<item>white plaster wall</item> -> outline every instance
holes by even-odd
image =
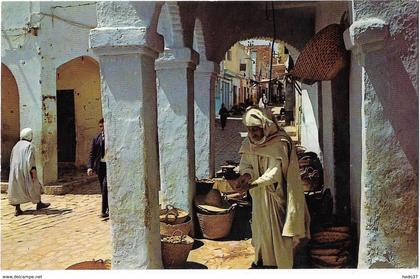
[[[199,179],[213,177],[215,173],[215,123],[215,119],[213,114],[215,105],[215,88],[218,65],[215,63],[203,60],[205,61],[201,61],[194,74],[194,93],[194,105],[195,109],[194,114],[195,153],[195,157],[196,177]]]
[[[144,28],[152,26],[156,27],[157,23],[154,16],[156,13],[156,6],[162,6],[163,2],[159,3],[154,1],[141,1],[135,2],[131,1],[101,1],[97,3],[97,8],[98,28],[107,27],[137,27]]]
[[[160,183],[159,172],[157,115],[156,73],[154,69],[154,63],[158,53],[163,51],[163,40],[155,33],[157,21],[152,27],[153,18],[158,15],[157,2],[97,2],[98,27],[91,31],[89,37],[90,45],[100,57],[102,104],[105,122],[106,149],[110,154],[108,180],[113,251],[112,262],[113,269],[129,269],[162,268],[160,248],[159,225],[158,217],[159,209],[158,191]]]
[[[184,49],[177,49],[160,57],[156,62],[155,67],[158,79],[158,121],[159,149],[161,180],[161,187],[162,195],[161,200],[163,206],[169,204],[192,213],[192,202],[194,194],[195,176],[195,155],[194,132],[194,76],[195,62],[197,58],[191,58],[197,54],[188,48]]]
[[[31,126],[35,129],[34,140],[39,142],[39,132],[40,124],[34,124],[40,121],[41,115],[36,115],[30,116],[29,112],[33,110],[36,111],[35,107],[40,107],[40,99],[34,96],[39,96],[40,86],[39,78],[40,66],[40,60],[37,53],[38,44],[35,37],[22,30],[31,17],[31,13],[37,9],[36,5],[29,2],[2,2],[2,33],[1,56],[2,61],[11,71],[16,80],[20,97],[20,107],[21,111],[20,124],[21,127],[27,127]]]
[[[302,90],[306,90],[308,92],[308,96],[310,100],[310,103],[312,107],[312,111],[314,116],[317,127],[319,127],[320,123],[319,124],[319,119],[318,96],[318,83],[316,83],[310,86],[302,83],[301,86]]]
[[[371,17],[381,18],[389,27],[389,33],[384,36],[383,44],[378,44],[378,48],[366,51],[363,63],[364,69],[361,75],[363,79],[362,120],[363,129],[362,134],[362,174],[361,213],[359,261],[359,267],[365,268],[396,267],[404,267],[409,268],[418,267],[418,1],[354,2],[354,18],[359,21]]]
[[[56,108],[55,97],[56,93],[55,74],[56,68],[65,62],[82,55],[91,55],[88,45],[89,29],[96,26],[96,11],[94,2],[2,2],[2,11],[2,35],[2,62],[8,66],[16,78],[20,94],[21,102],[20,119],[21,127],[30,127],[34,129],[34,141],[37,152],[37,164],[40,171],[39,175],[42,182],[47,183],[55,181],[57,177],[56,118]],[[22,30],[28,23],[39,28],[37,37]]]
[[[154,59],[150,57],[146,58],[136,54],[107,55],[101,58],[102,96],[103,100],[102,107],[104,113],[105,123],[106,148],[108,156],[107,168],[110,215],[112,219],[111,231],[112,235],[112,264],[114,269],[136,269],[161,267],[158,216],[158,196],[159,182],[158,161],[156,143],[157,139],[156,114],[155,74],[153,70]]]
[[[41,3],[42,23],[48,22],[51,30],[48,42],[49,47],[49,54],[54,60],[54,64],[56,68],[74,58],[85,55],[91,56],[98,62],[97,57],[89,47],[89,34],[90,30],[96,27],[96,6],[95,2],[79,1],[81,2],[51,2],[47,1]]]
[[[314,152],[320,156],[321,152],[320,145],[319,147],[318,129],[316,121],[312,103],[307,90],[302,90],[302,95],[301,99],[302,99],[301,130],[301,143],[306,149],[306,151],[310,151]]]

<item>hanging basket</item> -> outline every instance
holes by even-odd
[[[104,260],[106,261],[99,259],[101,260],[96,260],[80,262],[81,263],[74,264],[66,268],[66,270],[110,270],[111,268],[111,264],[110,260]]]
[[[184,234],[179,230],[173,232],[172,236],[161,236],[161,245],[162,261],[165,268],[172,268],[181,267],[185,264],[188,257],[189,253],[192,248],[194,242],[193,238],[190,237]]]
[[[301,82],[308,84],[312,84],[317,81],[328,80],[332,80],[347,64],[347,51],[344,44],[343,35],[344,29],[343,25],[337,24],[331,24],[319,31],[305,46],[298,57],[294,68],[291,70],[290,75]]]
[[[200,228],[205,239],[219,239],[225,237],[229,234],[231,229],[235,210],[233,206],[232,209],[226,213],[222,214],[205,214],[197,213],[198,220],[199,222]]]

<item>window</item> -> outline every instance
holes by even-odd
[[[240,63],[240,71],[246,71],[246,64],[244,64]]]

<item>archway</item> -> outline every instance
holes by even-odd
[[[20,122],[19,95],[17,83],[12,73],[6,65],[1,64],[1,140],[1,181],[7,181],[8,177],[11,151],[15,143],[19,140]]]
[[[72,166],[82,168],[86,165],[89,154],[91,139],[98,131],[98,122],[102,117],[99,68],[98,63],[90,57],[86,56],[80,56],[64,64],[57,68],[56,83],[57,81],[57,136],[58,158],[59,167]]]

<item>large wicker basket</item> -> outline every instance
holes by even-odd
[[[161,245],[162,261],[165,268],[177,268],[184,266],[188,257],[189,253],[192,248],[194,242],[193,238],[183,234],[179,231],[175,231],[171,237],[161,236]]]
[[[305,46],[298,57],[295,65],[290,74],[296,79],[304,83],[311,84],[317,81],[326,80],[332,80],[347,64],[347,52],[345,48],[343,37],[344,28],[343,25],[337,24],[331,24],[326,27],[317,33]]]
[[[235,209],[233,208],[226,213],[222,214],[205,214],[197,213],[199,224],[204,238],[211,239],[219,239],[227,236],[230,232],[234,215]]]
[[[66,270],[107,270],[111,269],[111,264],[110,260],[104,260],[106,261],[100,260],[93,260],[91,261],[86,261],[75,264],[72,265],[66,268]]]
[[[188,216],[185,222],[177,224],[168,224],[164,222],[160,222],[160,234],[166,236],[171,236],[174,232],[178,230],[182,232],[183,235],[189,235],[190,232],[192,228],[192,221],[190,217]]]

